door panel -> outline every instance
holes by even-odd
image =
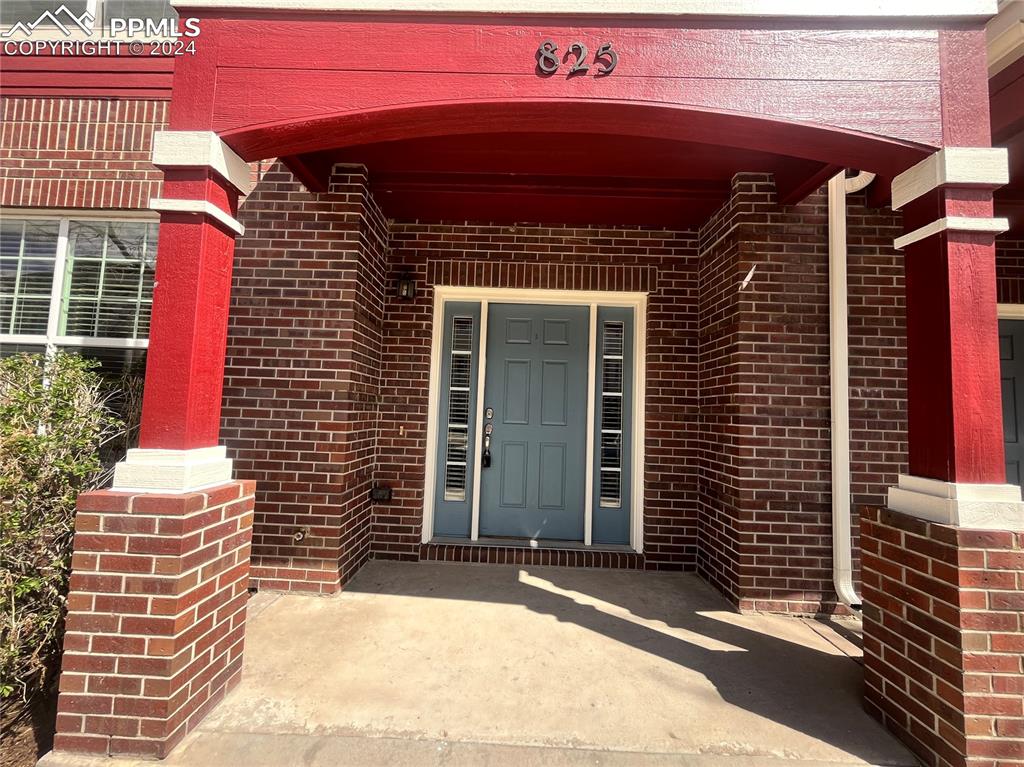
[[[539,507],[543,509],[550,509],[565,510],[566,455],[567,451],[567,445],[563,443],[541,443],[540,448],[540,472]]]
[[[589,307],[504,304],[489,304],[486,377],[482,408],[494,408],[490,467],[481,469],[480,531],[482,535],[570,540],[583,540],[589,326]]]
[[[547,345],[566,345],[569,341],[569,325],[568,321],[562,320],[552,320],[548,319],[544,321],[544,343]]]
[[[501,423],[508,425],[529,425],[529,419],[531,360],[527,359],[505,359],[504,392],[504,406],[501,416]],[[522,343],[516,340],[512,343]]]
[[[541,425],[558,426],[567,426],[568,390],[569,373],[567,363],[560,361],[544,361],[542,370],[541,417]]]
[[[999,343],[1001,366],[1002,392],[1002,405],[1006,463],[1007,483],[1020,485],[1021,479],[1021,463],[1024,458],[1024,449],[1020,438],[1024,431],[1024,403],[1021,398],[1024,394],[1024,320],[999,320]]]
[[[500,452],[500,471],[501,487],[500,506],[505,507],[525,508],[527,495],[527,476],[528,456],[529,452],[527,442],[503,442],[503,448]]]
[[[533,327],[532,319],[528,318],[507,318],[505,323],[506,343],[511,344],[530,344],[531,342]]]

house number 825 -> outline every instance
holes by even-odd
[[[537,66],[541,73],[548,75],[554,74],[559,68],[563,60],[559,54],[557,45],[552,40],[547,40],[540,45],[537,51]],[[588,49],[584,43],[576,41],[569,45],[566,55],[566,60],[572,59],[572,64],[568,72],[569,76],[588,72],[590,68]],[[599,47],[594,55],[593,62],[597,67],[596,72],[597,76],[606,76],[612,73],[618,62],[618,56],[611,43],[604,43]]]

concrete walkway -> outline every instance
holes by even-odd
[[[260,594],[251,603],[244,681],[164,763],[176,767],[255,767],[377,765],[553,765],[768,767],[856,764],[916,765],[915,759],[861,710],[861,671],[847,628],[779,616],[737,616],[709,586],[689,575],[547,568],[370,562],[341,596],[330,598]],[[129,767],[133,760],[69,759],[64,754],[47,765]]]

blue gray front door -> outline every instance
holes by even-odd
[[[1013,484],[1020,484],[1022,480],[1021,471],[1024,454],[1024,321],[1016,320],[999,320],[999,336],[1002,388],[1002,402],[1007,482]]]
[[[485,384],[482,400],[485,430],[490,423],[490,465],[481,467],[480,532],[481,536],[584,540],[589,333],[589,307],[512,304],[490,304],[489,309]]]
[[[432,535],[438,538],[513,538],[565,540],[618,545],[629,544],[633,504],[634,308],[608,305],[551,305],[452,300],[442,303],[438,375]],[[592,332],[596,348],[589,349]],[[588,380],[592,362],[594,381]]]

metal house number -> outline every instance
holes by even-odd
[[[558,54],[558,46],[551,40],[546,40],[540,44],[536,55],[538,71],[546,75],[551,75],[557,72],[563,62],[563,57]],[[573,61],[568,71],[569,76],[587,73],[591,67],[589,60],[589,50],[583,42],[575,41],[570,44],[564,58],[565,62]],[[596,67],[596,76],[606,76],[612,74],[618,63],[618,54],[613,48],[612,43],[604,43],[597,50],[593,58],[593,63]]]

